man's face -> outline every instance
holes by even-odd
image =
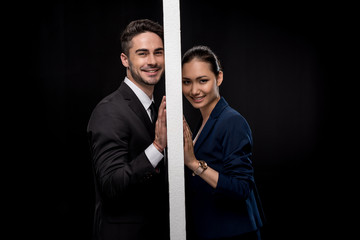
[[[121,55],[121,59],[124,66],[128,68],[128,78],[136,82],[141,85],[154,85],[158,83],[164,71],[164,53],[163,42],[161,38],[156,34],[151,32],[146,32],[137,35],[132,39],[131,44],[131,49],[130,47],[128,57],[123,52]]]

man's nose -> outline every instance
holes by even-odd
[[[148,65],[156,65],[157,62],[155,57],[154,54],[149,54],[148,57],[147,61]]]

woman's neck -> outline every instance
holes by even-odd
[[[212,111],[213,110],[220,99],[220,97],[218,97],[211,103],[205,107],[200,109],[200,110],[202,117],[202,123],[200,128],[196,136],[193,141],[193,144],[195,144],[199,136],[207,121],[210,116],[210,115]]]
[[[218,96],[214,101],[210,103],[206,106],[200,109],[200,110],[202,117],[203,121],[203,125],[205,124],[209,117],[211,113],[220,99],[220,96]]]

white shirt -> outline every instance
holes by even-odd
[[[151,121],[151,113],[150,107],[153,101],[153,95],[151,99],[150,99],[146,93],[145,93],[137,86],[130,80],[126,77],[125,78],[124,82],[128,85],[138,98],[144,107],[145,111],[146,110]],[[151,144],[146,150],[145,148],[145,154],[154,168],[156,167],[163,157],[163,154],[158,151],[154,145],[155,144]]]

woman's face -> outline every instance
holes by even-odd
[[[184,64],[182,68],[182,91],[184,95],[194,108],[201,109],[206,108],[213,105],[216,105],[217,101],[220,97],[219,92],[219,87],[222,81],[224,73],[220,72],[217,77],[214,72],[211,71],[211,67],[210,63],[202,61],[195,58],[189,62]]]

